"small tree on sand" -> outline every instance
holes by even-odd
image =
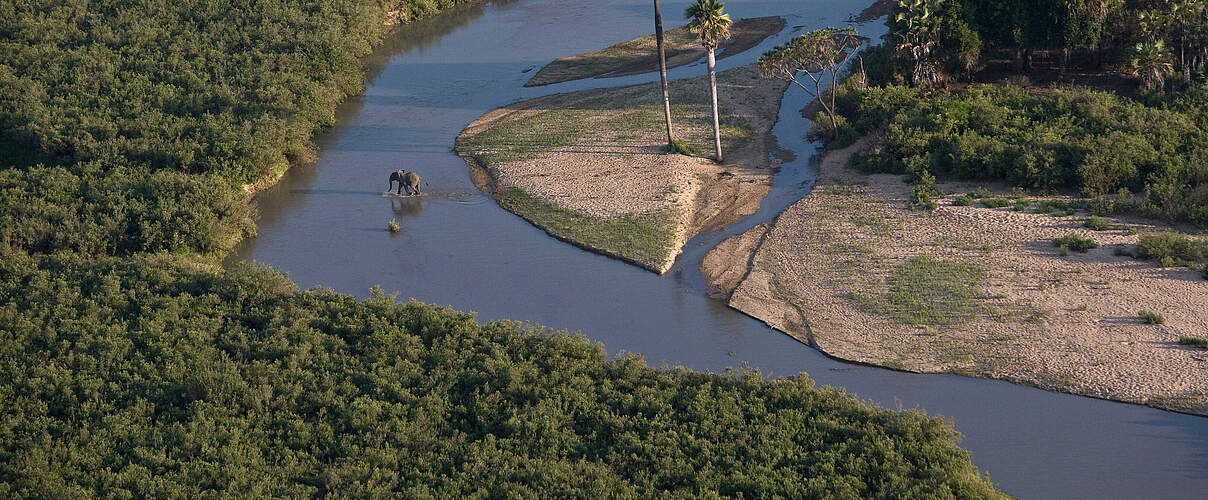
[[[798,36],[786,44],[777,47],[761,56],[757,62],[762,74],[766,77],[783,79],[795,84],[817,99],[831,121],[832,133],[837,133],[838,127],[835,110],[837,75],[860,46],[862,42],[855,28],[842,28],[828,27]],[[831,90],[828,103],[822,89],[823,85],[829,79]],[[803,74],[812,81],[812,89],[803,84],[797,74]]]

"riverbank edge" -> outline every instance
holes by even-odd
[[[571,72],[561,66],[576,66],[579,60],[601,57],[613,50],[620,50],[644,42],[653,43],[654,34],[613,45],[601,50],[560,58],[544,65],[523,87],[532,88],[592,78],[615,78],[659,71],[656,52],[629,53],[619,57],[611,56],[613,64],[600,69]],[[731,36],[719,43],[717,61],[743,53],[783,30],[788,22],[781,16],[765,16],[757,18],[737,19],[731,27]],[[676,33],[687,28],[683,27],[667,31],[664,44],[667,70],[687,65],[702,59],[706,53],[697,40],[681,46],[674,43]],[[568,72],[564,75],[542,77],[542,74]]]
[[[385,17],[382,21],[384,26],[389,26],[390,30],[373,48],[370,53],[361,57],[362,61],[372,56],[373,52],[381,48],[387,38],[397,35],[402,27],[426,20],[454,10],[466,8],[487,3],[490,0],[469,0],[444,9],[439,9],[425,16],[412,19],[406,22],[401,22],[400,9],[396,8],[387,12]],[[243,184],[239,186],[246,195],[246,203],[250,205],[258,194],[274,187],[281,181],[289,170],[296,166],[309,163],[309,161],[294,163],[287,162],[273,166],[269,174],[255,182]],[[237,235],[225,246],[218,259],[225,258],[244,240],[255,235]],[[345,103],[348,99],[362,94],[364,90],[356,94],[349,94],[336,103],[333,109],[337,109]],[[362,69],[362,83],[368,83],[366,77],[369,71]],[[311,142],[320,131],[316,131],[311,134]]]
[[[778,268],[768,268],[759,262],[769,237],[792,211],[792,206],[770,221],[727,239],[708,252],[701,262],[701,272],[709,286],[710,297],[723,301],[730,307],[812,347],[831,359],[854,364],[911,373],[945,374],[1002,381],[1049,391],[1147,407],[1196,416],[1208,416],[1208,406],[1202,393],[1188,396],[1146,393],[1141,398],[1112,392],[1105,386],[1079,384],[1080,380],[1059,372],[1036,372],[1025,370],[1015,373],[980,369],[976,367],[946,367],[931,369],[903,365],[897,360],[877,360],[841,339],[829,339],[826,331],[819,332],[819,325],[790,297],[781,296],[784,287],[768,283],[750,283],[752,279],[776,278]],[[867,147],[867,139],[862,139],[852,146],[824,153],[819,168],[820,185],[825,174],[832,174],[838,163],[848,170],[847,158]],[[819,197],[817,185],[807,196],[793,205]],[[751,295],[748,288],[761,286],[761,296]],[[873,328],[850,328],[846,330],[870,330],[864,333],[876,333]],[[819,259],[812,259],[811,266],[826,265]],[[864,337],[870,344],[876,339]],[[910,325],[902,325],[901,329],[910,329]],[[1154,369],[1160,371],[1167,369],[1159,366]],[[910,212],[902,205],[902,212]]]

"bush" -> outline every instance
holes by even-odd
[[[395,219],[391,219],[387,225],[388,230],[392,233],[396,233],[402,230]]]
[[[1011,206],[1012,202],[1006,198],[996,197],[991,198],[986,198],[981,200],[981,204],[985,207],[990,208],[1001,208]]]
[[[1151,325],[1162,325],[1165,323],[1165,319],[1163,315],[1159,313],[1143,309],[1138,311],[1137,315],[1141,319],[1143,323]]]
[[[1014,204],[1014,210],[1022,212],[1027,210],[1031,205],[1031,201],[1020,199],[1022,200],[1017,200]]]
[[[1208,349],[1208,338],[1193,337],[1187,336],[1180,336],[1178,340],[1178,344],[1188,346],[1198,347],[1202,349]]]
[[[952,205],[959,206],[968,206],[972,205],[975,200],[970,195],[966,194],[966,195],[955,198]]]
[[[1137,256],[1144,259],[1153,260],[1167,259],[1194,262],[1203,259],[1208,253],[1208,242],[1200,241],[1183,234],[1171,230],[1167,230],[1160,233],[1152,233],[1143,235],[1139,237],[1137,249]]]
[[[940,194],[935,187],[935,177],[925,170],[919,174],[911,191],[910,208],[917,210],[934,210],[939,206],[932,198]]]
[[[1097,231],[1101,231],[1106,230],[1109,226],[1109,220],[1096,216],[1092,216],[1085,219],[1083,225],[1087,228]]]
[[[1054,246],[1064,249],[1084,253],[1098,246],[1096,242],[1090,238],[1085,238],[1075,233],[1071,233],[1064,236],[1053,240]]]

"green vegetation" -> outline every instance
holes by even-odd
[[[347,95],[360,91],[364,72],[361,58],[387,34],[387,12],[397,10],[403,23],[433,13],[463,0],[410,0],[357,2],[346,0],[257,2],[235,9],[220,1],[138,3],[107,0],[88,3],[9,2],[0,7],[0,103],[0,239],[0,251],[37,252],[71,251],[97,255],[128,255],[135,252],[223,253],[241,238],[254,233],[253,217],[242,186],[278,176],[288,164],[312,158],[311,134],[333,122],[335,106]]]
[[[673,139],[667,149],[667,152],[690,156],[694,155],[694,153],[682,139]]]
[[[1137,312],[1138,317],[1142,320],[1143,323],[1151,325],[1162,325],[1165,323],[1165,319],[1163,315],[1159,313],[1142,309]]]
[[[892,316],[905,323],[913,325],[952,325],[966,322],[983,310],[983,302],[988,297],[982,288],[988,276],[987,272],[979,265],[944,259],[922,254],[896,267],[887,280],[888,289],[882,296],[876,297],[859,296],[864,306],[875,312]]]
[[[616,44],[599,51],[594,51],[558,59],[544,66],[524,86],[531,87],[595,77],[621,76],[658,71],[656,43],[654,34]],[[731,27],[732,36],[720,42],[720,48],[724,50],[718,59],[743,52],[783,29],[785,23],[782,18],[775,16],[736,20]],[[699,44],[697,35],[686,26],[664,32],[664,46],[668,69],[686,65],[698,60],[704,54]]]
[[[995,58],[1010,57],[1013,72],[1035,71],[1034,56],[1043,54],[1060,77],[1066,77],[1071,64],[1081,63],[1084,70],[1093,71],[1104,67],[1105,57],[1118,57],[1116,62],[1148,89],[1161,91],[1170,80],[1181,83],[1203,75],[1208,58],[1208,36],[1203,28],[1208,24],[1208,6],[1199,0],[1128,0],[1122,1],[1072,0],[1057,2],[1039,2],[1027,0],[898,0],[889,22],[889,40],[896,57],[877,60],[881,65],[892,66],[893,82],[920,85],[940,85],[952,80],[969,79]]]
[[[837,107],[850,136],[876,132],[886,138],[875,159],[864,154],[853,161],[867,171],[902,173],[928,171],[939,179],[1000,180],[1046,193],[1065,191],[1096,199],[1087,205],[1097,215],[1127,212],[1189,222],[1208,228],[1208,152],[1208,83],[1201,83],[1208,58],[1208,4],[1195,0],[1104,2],[1077,1],[1028,3],[1021,0],[900,0],[890,20],[886,44],[863,51],[863,64],[852,68],[853,77],[840,87]],[[1147,60],[1134,66],[1140,79],[1157,90],[1171,71],[1182,73],[1170,94],[1152,93],[1137,99],[1090,88],[1059,89],[983,83],[950,89],[945,86],[954,80],[1003,82],[1002,57],[1014,59],[1012,80],[1025,83],[1040,70],[1032,67],[1033,56],[1044,53],[1064,76],[1074,55],[1092,77],[1084,79],[1099,88],[1116,89],[1120,78],[1109,69]],[[1077,213],[1071,206],[1058,211],[1043,207],[1038,212],[1065,216]],[[1103,58],[1124,55],[1129,64],[1106,65]]]
[[[484,166],[530,158],[587,140],[593,143],[610,139],[607,134],[615,134],[619,137],[639,137],[664,129],[663,105],[658,83],[638,85],[552,96],[525,103],[514,119],[504,120],[477,134],[458,137],[455,149],[460,154],[470,156]],[[675,80],[669,82],[671,95],[677,96],[671,107],[683,151],[710,151],[714,147],[708,134],[712,126],[711,109],[707,87],[702,87],[703,78]],[[732,112],[720,115],[722,140],[726,148],[733,150],[752,138],[754,132],[744,118]],[[721,82],[728,84],[739,69],[722,72],[718,75]]]
[[[962,92],[904,87],[874,87],[862,92],[849,83],[838,108],[860,134],[883,129],[886,142],[875,170],[894,173],[927,171],[941,178],[1006,181],[1043,190],[1068,189],[1103,198],[1122,189],[1146,194],[1138,203],[1113,203],[1111,209],[1204,222],[1199,214],[1208,206],[1208,185],[1200,182],[1208,177],[1208,166],[1199,160],[1208,154],[1208,114],[1190,115],[1182,110],[1208,107],[1208,89],[1199,89],[1179,96],[1192,102],[1180,106],[1152,107],[1107,93],[1089,90],[1055,91],[1047,95],[1034,95],[1021,88],[1001,85],[976,85]]]
[[[1083,226],[1096,231],[1102,231],[1109,228],[1109,220],[1096,216],[1092,216],[1084,219]]]
[[[715,50],[721,42],[731,37],[730,29],[732,22],[728,14],[723,12],[724,8],[724,3],[717,0],[697,0],[686,8],[684,16],[689,22],[686,27],[698,36],[700,43],[707,53],[706,64],[710,91],[715,155],[714,160],[721,163],[723,158],[718,106],[715,59]]]
[[[388,222],[387,227],[388,231],[392,233],[398,233],[401,229],[396,220],[392,219]]]
[[[1070,233],[1065,236],[1057,238],[1053,240],[1053,245],[1067,251],[1070,250],[1085,253],[1092,249],[1097,248],[1098,244],[1094,240],[1090,238],[1083,237],[1076,233]]]
[[[1144,234],[1139,237],[1136,253],[1137,258],[1159,261],[1167,260],[1169,264],[1162,267],[1170,267],[1176,265],[1194,266],[1198,262],[1208,257],[1208,240],[1196,239],[1172,230],[1167,230],[1159,233]]]
[[[932,198],[941,195],[935,185],[935,177],[925,170],[920,173],[911,190],[909,205],[910,209],[928,211],[935,210],[938,205]]]
[[[558,238],[657,270],[673,253],[676,226],[676,208],[672,207],[649,213],[624,215],[612,218],[601,218],[570,210],[520,189],[512,187],[496,194],[501,207],[520,216]]]
[[[457,498],[483,495],[547,497],[644,497],[689,496],[906,498],[938,494],[954,498],[1000,497],[974,468],[950,424],[915,413],[874,409],[836,389],[818,389],[805,375],[770,381],[749,370],[721,376],[681,369],[655,370],[633,356],[606,361],[603,348],[580,337],[505,321],[479,326],[471,315],[415,303],[397,304],[378,290],[365,302],[321,288],[301,292],[279,272],[246,266],[225,270],[175,256],[87,259],[69,254],[35,258],[23,256],[0,260],[0,319],[6,326],[0,342],[4,405],[0,405],[0,496],[255,497],[387,496]]]
[[[1208,349],[1208,338],[1195,337],[1185,336],[1180,336],[1178,340],[1178,344],[1188,346],[1198,347],[1202,349]]]
[[[989,208],[1001,208],[1006,207],[1012,205],[1012,201],[1008,199],[1000,197],[993,197],[980,200],[980,202],[984,207]]]

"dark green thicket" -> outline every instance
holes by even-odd
[[[310,139],[315,130],[333,124],[335,106],[348,95],[360,91],[364,72],[361,60],[387,34],[387,11],[398,10],[404,23],[466,0],[355,0],[231,2],[123,2],[109,0],[83,3],[0,2],[0,170],[0,246],[35,252],[67,250],[103,255],[123,255],[136,251],[222,252],[250,229],[250,211],[235,206],[247,202],[238,185],[259,181],[313,155]]]
[[[0,496],[86,496],[91,492],[140,497],[253,496],[472,496],[724,496],[814,498],[971,498],[997,495],[955,444],[951,426],[917,413],[872,409],[840,391],[816,388],[805,375],[768,382],[752,372],[721,376],[682,370],[654,370],[635,357],[606,361],[602,348],[574,335],[544,332],[507,321],[479,326],[470,315],[413,303],[400,305],[379,294],[363,302],[322,289],[301,292],[280,273],[249,267],[225,270],[196,265],[193,260],[163,256],[92,260],[63,255],[38,258],[20,257],[0,261],[0,377]]]
[[[939,177],[978,180],[1004,180],[1015,185],[1046,190],[1069,190],[1106,199],[1103,206],[1116,210],[1136,209],[1148,214],[1188,220],[1208,226],[1208,122],[1208,90],[1202,85],[1171,98],[1169,106],[1152,107],[1108,93],[1087,90],[1059,91],[1037,96],[1017,87],[1001,85],[978,85],[961,92],[900,86],[874,87],[860,92],[848,85],[841,109],[853,127],[864,133],[882,130],[886,140],[875,160],[863,158],[857,160],[864,170],[902,173],[927,171]],[[1139,203],[1116,195],[1122,190],[1146,195]]]

